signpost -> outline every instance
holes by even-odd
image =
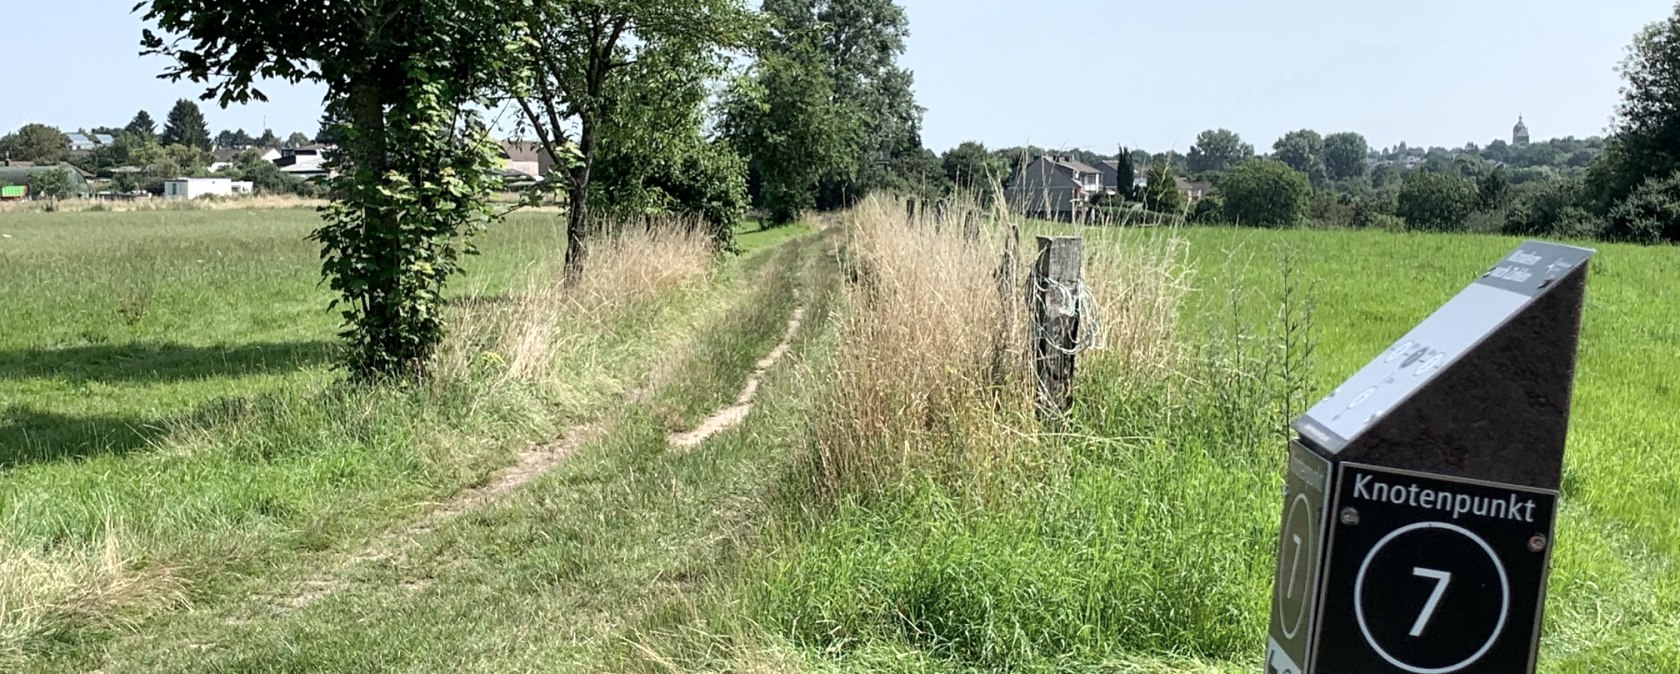
[[[1593,250],[1528,241],[1294,422],[1299,438],[1290,447],[1265,674],[1445,674],[1532,673],[1535,666],[1588,264]]]

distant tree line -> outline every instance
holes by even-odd
[[[98,127],[78,132],[90,138],[100,135],[110,136],[112,140],[84,151],[73,151],[69,134],[53,126],[30,123],[0,139],[0,159],[44,165],[65,163],[109,181],[115,191],[162,193],[164,180],[183,177],[225,177],[251,182],[260,193],[314,195],[319,189],[261,159],[259,150],[308,144],[311,139],[298,132],[283,142],[269,129],[255,139],[242,130],[222,132],[212,138],[202,111],[196,102],[184,99],[175,102],[161,130],[149,112],[141,110],[123,127]],[[234,156],[221,171],[211,172],[215,149],[250,150]]]

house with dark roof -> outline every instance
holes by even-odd
[[[1013,212],[1031,217],[1076,221],[1084,218],[1089,211],[1091,198],[1103,192],[1102,174],[1099,169],[1069,157],[1045,155],[1037,157],[1017,171],[1011,178],[1004,192],[1005,198]]]
[[[294,148],[279,148],[280,157],[271,161],[284,173],[305,179],[327,177],[330,173],[326,166],[327,156],[335,147],[322,144],[312,144]]]

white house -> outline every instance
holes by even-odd
[[[164,198],[169,199],[193,199],[212,196],[228,196],[253,193],[253,183],[222,178],[178,178],[164,182]]]

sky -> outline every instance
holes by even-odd
[[[909,14],[911,35],[901,63],[915,73],[917,101],[926,109],[923,142],[937,152],[971,139],[995,148],[1023,144],[1110,152],[1119,144],[1156,151],[1188,151],[1200,130],[1229,127],[1263,152],[1286,131],[1302,128],[1363,133],[1374,147],[1482,144],[1509,136],[1518,116],[1523,115],[1536,139],[1603,134],[1618,98],[1617,66],[1636,31],[1674,12],[1673,0],[1417,0],[1413,2],[1363,2],[1344,0],[1152,0],[899,0]],[[43,58],[40,69],[11,60],[25,72],[0,99],[0,131],[39,121],[68,129],[125,125],[137,110],[147,109],[160,124],[175,99],[196,97],[202,86],[157,80],[167,60],[138,56],[141,19],[128,11],[133,0],[0,0],[6,51]],[[224,109],[204,104],[211,129],[315,133],[321,108],[322,87],[278,84],[264,88],[271,102]]]

